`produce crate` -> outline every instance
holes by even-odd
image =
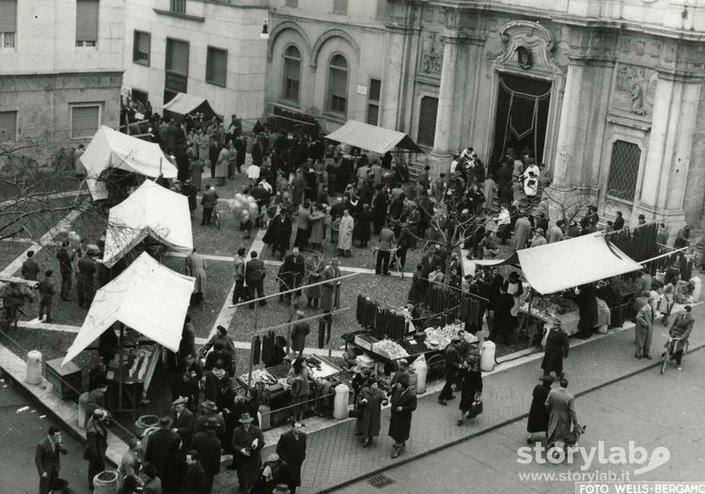
[[[60,398],[65,400],[75,398],[77,398],[82,391],[82,382],[81,369],[71,362],[62,367],[63,356],[46,362],[46,379],[53,385],[53,390]]]
[[[378,340],[372,336],[367,334],[360,334],[354,336],[354,343],[360,347],[368,351],[372,351],[374,343],[378,342]]]

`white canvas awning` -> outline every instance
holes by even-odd
[[[103,171],[109,168],[117,168],[149,177],[157,177],[162,174],[165,178],[177,178],[177,169],[168,159],[157,144],[148,142],[116,131],[106,126],[101,126],[92,139],[80,159],[87,172],[87,182],[92,198],[96,200],[106,199],[108,195],[106,182],[98,179]]]
[[[413,141],[407,134],[394,130],[376,126],[353,120],[349,120],[340,128],[325,137],[327,139],[339,142],[380,154],[384,154],[389,151],[397,147],[415,152],[423,152]]]
[[[209,119],[216,115],[206,98],[201,97],[184,93],[178,93],[175,97],[170,100],[163,108],[166,117],[181,116],[181,117],[193,113],[203,113],[204,117],[205,118]],[[168,112],[169,112],[175,115],[169,115]]]
[[[641,265],[633,260],[608,241],[599,232],[536,247],[520,250],[505,260],[484,260],[472,261],[478,265],[489,266],[507,264],[514,265],[519,264],[526,279],[533,289],[542,294],[555,293],[570,288],[642,269]]]
[[[187,197],[159,185],[147,179],[143,184],[124,201],[110,209],[103,260],[104,265],[111,267],[144,238],[150,236],[165,245],[173,252],[187,254],[193,250],[192,227]]]
[[[68,351],[62,365],[67,363],[95,341],[105,331],[118,321],[174,352],[178,351],[184,322],[196,279],[175,272],[160,264],[146,253],[143,253],[120,275],[97,291],[82,327]]]

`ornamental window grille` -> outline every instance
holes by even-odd
[[[438,98],[429,96],[425,96],[421,98],[420,111],[417,136],[417,142],[422,145],[433,147],[435,138],[436,124],[436,120],[438,108]]]
[[[637,144],[621,140],[617,140],[613,144],[612,148],[609,173],[607,183],[607,195],[630,202],[634,202],[640,162],[641,150]]]

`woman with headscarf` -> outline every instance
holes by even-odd
[[[533,396],[528,418],[527,430],[528,434],[527,443],[532,444],[534,440],[533,433],[547,433],[550,413],[545,407],[545,403],[549,393],[554,379],[550,376],[543,376],[538,384],[534,388],[532,396]]]

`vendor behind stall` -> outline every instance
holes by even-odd
[[[580,318],[578,327],[579,327],[578,337],[584,339],[590,338],[596,328],[598,320],[598,309],[596,293],[596,289],[594,284],[585,284],[578,288],[575,299],[579,306],[579,312]]]

